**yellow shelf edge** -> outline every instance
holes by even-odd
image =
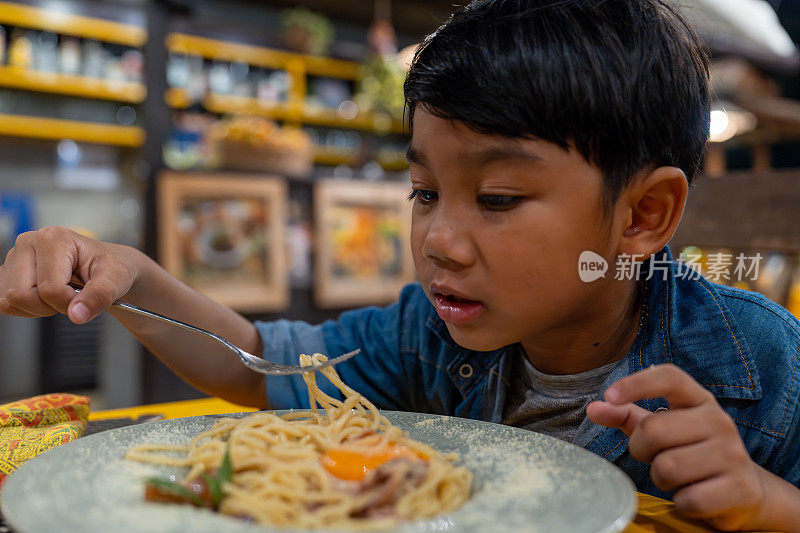
[[[143,144],[145,137],[144,129],[133,126],[125,126],[60,119],[4,114],[0,114],[0,135],[6,136],[52,140],[70,139],[79,142],[127,147],[138,147]]]
[[[408,170],[409,167],[408,163],[405,159],[387,160],[378,159],[379,163],[385,171],[399,171]]]
[[[168,88],[164,95],[165,101],[169,107],[176,109],[184,109],[190,106],[191,103],[189,99],[187,91],[185,89],[173,88]]]
[[[328,109],[318,109],[314,110],[304,107],[297,107],[284,103],[264,105],[254,98],[216,94],[210,93],[203,98],[203,107],[210,112],[220,114],[230,114],[243,113],[267,117],[275,120],[290,121],[326,127],[370,131],[380,134],[390,133],[403,134],[408,133],[401,121],[372,113],[363,113],[351,120],[339,117],[336,111]],[[177,109],[187,108],[191,103],[184,89],[169,88],[165,95],[165,100],[170,107]]]
[[[41,72],[9,66],[0,66],[0,86],[4,87],[86,98],[92,98],[130,103],[139,103],[143,101],[146,95],[146,87],[140,83],[130,82],[112,81],[65,74]]]
[[[318,145],[313,148],[314,154],[313,159],[315,164],[329,166],[350,165],[354,164],[358,155],[357,151],[349,149],[342,149],[328,148]]]
[[[359,154],[357,150],[346,149],[328,148],[318,145],[314,147],[314,163],[327,166],[350,165],[355,164]],[[378,157],[377,161],[385,171],[402,171],[408,169],[408,162],[403,158],[398,157],[394,158],[382,158]]]
[[[104,19],[66,13],[9,2],[0,2],[0,23],[28,28],[53,32],[136,47],[141,47],[147,41],[147,33],[145,29],[138,26],[116,22]]]
[[[306,123],[320,126],[336,128],[353,129],[371,131],[377,133],[405,133],[405,129],[400,121],[369,112],[363,113],[359,113],[354,119],[345,119],[339,116],[336,111],[327,109],[319,110],[312,110],[305,108],[302,113],[302,121]]]
[[[363,65],[359,63],[336,59],[316,56],[301,56],[305,62],[306,73],[315,76],[339,78],[349,80],[357,80],[361,78]]]
[[[207,95],[203,100],[203,107],[210,112],[221,114],[228,114],[241,113],[271,118],[275,120],[284,120],[292,114],[289,109],[285,104],[277,103],[265,105],[261,103],[256,99],[247,97],[213,94]]]
[[[236,62],[244,62],[254,66],[275,69],[295,69],[299,66],[303,67],[307,74],[353,80],[360,78],[362,65],[358,63],[337,59],[307,55],[260,46],[236,43],[179,33],[170,33],[166,39],[166,46],[171,52],[186,53],[192,55],[198,55],[207,59]]]

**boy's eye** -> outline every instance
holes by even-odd
[[[518,196],[494,195],[482,195],[478,197],[478,202],[484,207],[491,210],[503,210],[511,208],[523,200],[523,198]]]
[[[408,198],[410,200],[415,200],[419,203],[423,205],[430,205],[438,199],[438,194],[434,191],[421,189],[417,189],[412,191]]]

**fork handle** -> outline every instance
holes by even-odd
[[[169,324],[176,326],[198,333],[205,335],[224,344],[229,348],[238,353],[239,349],[229,341],[208,331],[172,318],[160,314],[153,311],[147,310],[131,304],[123,302],[119,300],[115,300],[110,306],[120,308],[134,313],[156,319]],[[71,281],[67,284],[77,292],[80,292],[84,287],[79,284]]]

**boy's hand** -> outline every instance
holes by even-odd
[[[131,288],[138,275],[141,253],[134,249],[122,245],[99,242],[62,227],[47,227],[40,230],[21,234],[0,268],[0,313],[13,316],[28,317],[49,316],[59,312],[67,314],[74,323],[84,323],[98,315],[110,306],[112,302],[126,294]],[[67,284],[74,275],[84,283],[84,289],[78,294]]]
[[[734,423],[717,402],[713,395],[682,370],[672,364],[651,367],[619,380],[605,391],[605,402],[593,402],[587,406],[587,416],[600,425],[619,428],[629,436],[629,452],[637,460],[651,465],[651,478],[657,487],[666,491],[674,491],[674,504],[684,514],[705,520],[718,529],[767,529],[794,530],[789,524],[796,520],[785,506],[800,507],[800,490],[762,468],[751,459]],[[630,402],[664,397],[670,405],[670,412],[652,413]]]

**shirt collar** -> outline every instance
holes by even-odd
[[[467,396],[472,390],[498,363],[502,356],[511,351],[514,347],[510,346],[487,352],[474,351],[462,347],[454,341],[448,331],[445,323],[436,314],[431,305],[432,312],[426,321],[426,326],[447,345],[452,349],[447,355],[447,360],[436,364],[444,370],[463,397]]]

